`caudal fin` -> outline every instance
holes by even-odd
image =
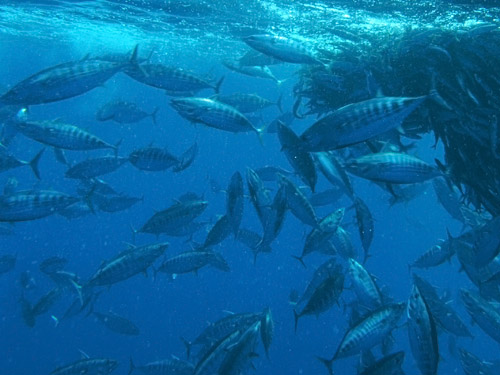
[[[325,365],[328,371],[329,375],[333,375],[333,370],[332,366],[333,362],[333,359],[327,359],[320,357],[316,357],[319,361]]]
[[[38,152],[38,153],[29,163],[30,166],[37,179],[41,179],[38,167],[38,164],[41,157],[45,150],[45,147]]]
[[[130,358],[130,362],[128,375],[132,374],[132,373],[136,368],[136,367],[132,359],[133,358]]]
[[[153,124],[156,125],[157,125],[157,114],[160,108],[158,107],[155,108],[155,109],[150,115],[152,119]]]
[[[215,93],[218,94],[220,92],[220,88],[225,78],[225,76],[222,76],[216,84],[214,88]]]

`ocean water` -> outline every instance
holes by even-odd
[[[58,215],[12,225],[13,234],[1,237],[0,255],[16,255],[16,268],[0,276],[0,374],[48,374],[57,367],[80,359],[83,352],[91,357],[116,359],[120,363],[114,374],[128,374],[130,357],[137,365],[172,357],[186,358],[182,337],[192,341],[210,323],[231,313],[258,312],[270,307],[276,326],[268,360],[260,343],[251,374],[327,374],[316,356],[331,358],[349,326],[350,312],[348,305],[355,298],[348,281],[338,304],[318,316],[302,316],[295,333],[293,308],[288,299],[292,288],[302,294],[317,267],[329,258],[317,252],[305,258],[307,269],[291,256],[300,255],[309,228],[288,212],[282,231],[272,245],[272,253],[259,255],[254,265],[253,253],[230,236],[215,248],[227,261],[231,270],[226,273],[210,267],[169,280],[162,272],[153,277],[153,270],[103,289],[94,311],[112,311],[133,321],[140,329],[139,336],[126,336],[111,332],[92,316],[81,315],[65,320],[62,316],[75,297],[65,294],[29,328],[23,321],[20,304],[21,295],[33,304],[54,285],[38,268],[41,261],[56,254],[69,260],[64,270],[76,273],[84,283],[102,263],[126,248],[126,243],[149,244],[160,240],[170,242],[165,258],[193,248],[190,239],[137,233],[134,237],[132,228],[140,228],[155,212],[166,208],[187,191],[203,196],[210,204],[200,218],[208,226],[193,235],[194,242],[203,242],[211,225],[225,212],[226,197],[224,191],[233,173],[270,165],[291,170],[276,134],[264,134],[262,145],[254,132],[233,134],[186,121],[170,106],[170,98],[160,90],[139,83],[119,72],[102,86],[77,97],[53,103],[29,106],[29,118],[35,120],[61,119],[88,131],[113,144],[121,140],[118,155],[127,156],[132,150],[150,145],[167,148],[173,155],[179,155],[197,141],[200,151],[192,166],[180,173],[139,171],[129,164],[102,178],[118,191],[145,199],[127,210],[115,213],[100,212],[70,221]],[[271,66],[274,75],[285,83],[278,87],[274,82],[232,73],[220,63],[226,59],[238,59],[249,49],[240,38],[258,31],[299,38],[319,49],[331,50],[334,29],[396,39],[410,27],[456,30],[488,22],[498,22],[498,9],[490,7],[495,3],[463,4],[456,2],[351,2],[197,1],[46,1],[0,1],[0,86],[3,92],[30,75],[63,62],[115,53],[128,53],[138,44],[139,55],[153,62],[188,69],[214,82],[225,76],[220,93],[251,92],[275,102],[282,95],[282,107],[288,112],[295,103],[294,87],[300,78],[303,66],[288,63]],[[413,284],[408,265],[448,233],[459,236],[463,227],[441,207],[430,182],[423,192],[406,204],[389,205],[390,194],[372,183],[352,176],[355,193],[366,202],[375,220],[374,240],[365,266],[385,293],[397,302],[406,302]],[[455,256],[450,262],[431,269],[414,271],[438,287],[472,332],[475,339],[456,339],[457,345],[489,361],[498,360],[498,344],[472,322],[459,297],[460,288],[473,288]],[[77,182],[63,177],[67,167],[57,162],[49,147],[40,161],[40,182],[24,167],[0,174],[0,187],[15,176],[19,190],[51,189],[75,195]],[[104,104],[114,100],[132,101],[148,113],[159,107],[156,125],[148,118],[130,125],[96,121],[96,111]],[[345,196],[328,206],[317,208],[317,217],[323,217],[337,208],[346,207],[345,224],[360,260],[364,258],[351,201]],[[439,374],[464,373],[449,334],[439,333]],[[405,313],[394,333],[395,343],[392,351],[405,351],[404,373],[418,374],[408,340]],[[445,157],[442,143],[433,149],[434,135],[425,133],[411,153],[430,163]],[[17,134],[7,150],[21,160],[30,160],[44,145]],[[246,196],[242,227],[261,233],[262,228],[252,204]],[[335,374],[356,374],[359,360],[356,356],[334,362]],[[105,150],[65,152],[71,164],[90,158],[113,153]],[[275,105],[263,110],[256,121],[265,125],[281,114]],[[299,135],[317,119],[314,115],[295,120],[291,128]],[[37,285],[24,291],[18,280],[22,271],[29,271]],[[318,172],[317,192],[325,190],[332,185]],[[202,90],[198,96],[213,96],[213,90]],[[277,184],[265,183],[275,193]],[[303,182],[294,175],[293,180],[300,186]],[[364,43],[353,39],[348,44]],[[378,347],[373,351],[380,358]]]

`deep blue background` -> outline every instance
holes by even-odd
[[[37,289],[26,292],[26,298],[33,302],[52,288],[51,282],[37,270],[39,263],[48,256],[58,255],[68,258],[67,270],[75,272],[83,279],[89,278],[102,261],[122,250],[132,237],[130,227],[140,227],[155,211],[168,207],[175,198],[188,191],[203,194],[210,203],[201,219],[213,222],[225,209],[225,195],[211,192],[208,179],[213,178],[224,188],[236,170],[244,175],[247,167],[258,168],[268,164],[290,169],[275,134],[266,134],[263,148],[254,133],[237,135],[190,124],[181,118],[170,108],[167,97],[159,90],[141,85],[122,74],[117,74],[104,85],[80,97],[53,104],[31,107],[32,119],[51,119],[58,118],[86,129],[113,144],[123,137],[119,154],[125,156],[133,149],[149,145],[164,146],[178,155],[198,140],[200,152],[192,167],[181,173],[144,173],[129,165],[103,178],[118,190],[133,196],[144,196],[145,200],[127,211],[114,214],[100,213],[72,221],[56,216],[33,222],[15,224],[15,235],[1,238],[0,254],[17,254],[16,270],[0,277],[0,374],[50,373],[56,366],[80,359],[80,349],[92,357],[110,357],[121,361],[117,374],[126,374],[130,356],[138,365],[174,355],[184,358],[184,347],[179,337],[193,339],[211,322],[224,316],[226,312],[260,311],[269,305],[277,325],[269,362],[260,347],[261,357],[255,361],[256,374],[307,374],[326,373],[314,356],[332,356],[347,327],[348,317],[342,303],[317,318],[308,316],[301,318],[297,334],[293,330],[293,314],[287,298],[291,289],[304,290],[314,271],[327,258],[316,254],[306,258],[307,270],[290,256],[300,254],[308,229],[288,213],[283,231],[272,246],[273,254],[262,254],[254,266],[251,252],[230,238],[217,248],[230,263],[231,273],[223,273],[209,268],[201,270],[198,275],[182,275],[170,283],[162,274],[155,280],[140,275],[106,289],[96,305],[96,311],[113,311],[134,321],[142,331],[139,337],[124,337],[108,331],[91,317],[77,317],[55,326],[50,314],[60,317],[72,300],[68,297],[62,299],[49,313],[38,317],[36,326],[31,329],[24,325],[20,312],[18,278],[22,271],[29,270],[36,279]],[[430,185],[424,194],[408,204],[389,208],[387,194],[378,187],[355,179],[355,191],[365,200],[376,220],[375,235],[367,268],[397,301],[405,301],[411,288],[407,264],[446,235],[446,227],[457,235],[461,227],[449,217],[439,205]],[[0,83],[6,87],[48,66],[80,58],[88,52],[98,55],[107,52],[107,45],[97,51],[78,46],[21,37],[2,37]],[[274,101],[283,92],[283,107],[289,109],[293,103],[291,89],[296,79],[294,66],[272,67],[277,78],[291,78],[278,90],[273,82],[244,77],[224,70],[218,59],[210,60],[210,48],[197,59],[154,54],[153,61],[163,61],[216,77],[227,76],[222,88],[223,93],[239,92],[256,93]],[[49,148],[41,160],[42,182],[37,182],[27,167],[0,175],[0,186],[12,175],[20,181],[20,188],[41,187],[74,193],[76,183],[64,179],[65,168],[57,163]],[[150,119],[128,126],[95,122],[95,112],[102,104],[116,98],[135,102],[148,112],[159,106],[158,126],[154,126]],[[454,258],[451,265],[446,264],[434,270],[419,273],[457,298],[458,285],[470,286]],[[477,328],[471,328],[477,337],[474,341],[462,340],[460,344],[489,360],[497,355],[497,345]],[[22,160],[29,160],[42,146],[18,135],[10,150]],[[453,373],[460,365],[448,352],[448,335],[440,335],[441,353],[440,373]],[[396,350],[406,350],[406,372],[413,375],[414,362],[409,349],[405,326],[396,331]],[[260,232],[261,228],[250,202],[246,200],[243,227]],[[430,162],[441,153],[430,148],[433,140],[429,138],[420,142],[417,155]],[[334,366],[339,374],[355,374],[356,359],[341,360]],[[106,151],[66,152],[72,163],[92,156],[105,155]],[[188,250],[190,245],[171,237],[168,255]],[[338,207],[351,205],[348,200],[341,200],[337,204],[317,211],[321,217]],[[347,225],[357,250],[361,251],[356,225]],[[137,235],[137,244],[153,243],[156,239],[153,235]],[[293,128],[299,134],[312,120],[296,121]],[[279,114],[273,106],[264,115],[268,122]],[[317,192],[328,188],[328,182],[320,175]],[[460,302],[453,301],[465,321],[470,321]],[[353,211],[348,211],[344,223],[353,223]],[[344,302],[353,298],[348,289],[341,298]],[[206,233],[202,231],[194,237],[201,242]],[[132,49],[133,43],[119,47],[124,51]]]

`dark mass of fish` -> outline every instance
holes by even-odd
[[[196,280],[199,273],[239,273],[226,256],[241,243],[250,252],[253,263],[269,254],[298,259],[298,270],[312,274],[302,293],[292,290],[289,309],[298,339],[310,315],[329,325],[333,309],[343,316],[325,348],[310,360],[331,375],[339,362],[353,357],[360,364],[348,373],[360,375],[402,375],[405,361],[413,363],[413,374],[438,375],[444,353],[443,336],[461,343],[454,355],[467,375],[500,374],[498,358],[490,362],[463,348],[469,338],[500,340],[500,159],[498,125],[500,114],[500,28],[496,24],[486,29],[470,28],[459,31],[407,29],[397,41],[376,42],[365,37],[374,49],[341,47],[334,55],[293,35],[256,31],[235,40],[247,52],[239,58],[221,61],[226,73],[272,81],[275,92],[260,96],[241,86],[237,92],[226,92],[224,76],[215,78],[177,66],[171,66],[141,58],[141,44],[120,55],[92,55],[51,66],[13,83],[0,97],[2,121],[0,173],[28,165],[36,178],[29,174],[20,182],[30,188],[18,188],[16,179],[9,179],[0,198],[0,235],[15,235],[23,223],[60,215],[72,221],[85,216],[99,225],[103,214],[126,219],[131,228],[131,243],[114,244],[114,254],[102,258],[91,275],[82,275],[71,260],[58,255],[36,260],[39,271],[19,270],[19,312],[29,329],[36,330],[39,317],[50,314],[55,323],[86,318],[110,333],[133,339],[144,331],[120,306],[103,308],[101,303],[116,285],[144,275],[160,285]],[[214,136],[231,136],[225,133],[255,133],[261,145],[239,151],[266,154],[271,146],[279,149],[282,160],[263,165],[244,165],[238,170],[223,169],[227,179],[214,182],[212,192],[225,196],[223,206],[208,194],[208,186],[192,186],[184,179],[184,195],[171,196],[169,183],[177,182],[194,163],[210,166],[213,161],[197,158],[205,139],[179,140],[175,131],[168,135],[172,145],[178,142],[183,149],[177,154],[156,140],[150,144],[137,142],[129,154],[122,151],[122,138],[100,137],[76,118],[50,118],[48,104],[74,98],[111,82],[114,76],[166,97],[161,108],[110,97],[96,106],[95,121],[119,123],[108,127],[149,122],[162,128],[162,112],[170,111],[177,124],[207,126]],[[128,374],[237,375],[258,373],[259,351],[273,361],[274,319],[267,302],[250,312],[226,313],[190,341],[185,338],[186,360],[174,356],[143,363],[130,359]],[[444,225],[440,230],[446,236],[401,267],[410,271],[406,281],[412,284],[403,300],[392,296],[383,274],[375,276],[370,258],[378,254],[377,212],[370,211],[374,201],[360,186],[386,191],[391,206],[412,201],[431,185],[442,208],[463,227],[458,233]],[[157,179],[164,200],[151,202],[147,196],[118,191],[100,178],[121,176],[122,172]],[[111,358],[85,357],[57,367],[51,375],[109,374],[128,365]],[[469,282],[465,289],[450,284],[447,294],[433,285],[424,273],[457,262]],[[49,188],[56,172],[38,169],[46,148],[52,148],[70,192]],[[420,157],[415,147],[428,132],[434,135],[436,145],[444,146],[444,161]],[[0,277],[19,268],[16,248],[0,255]],[[298,226],[303,232],[302,240],[285,249],[280,239],[287,226]],[[299,68],[295,76],[278,79],[271,67],[278,64]],[[18,142],[38,145],[23,156],[15,156]],[[286,80],[295,80],[293,108],[284,88]],[[148,216],[126,213],[144,202]],[[140,125],[127,128],[129,142],[139,133]],[[52,315],[56,304],[66,304],[64,314]],[[168,238],[184,239],[183,247],[170,245]],[[274,112],[274,121],[263,121],[263,113]],[[248,218],[254,215],[258,225],[248,226]],[[64,231],[64,219],[53,232]],[[84,160],[73,161],[73,155],[84,155]],[[171,178],[168,183],[160,179],[165,173]],[[33,107],[48,109],[42,112],[30,111]],[[208,215],[213,206],[219,211]],[[317,257],[325,258],[318,267]]]

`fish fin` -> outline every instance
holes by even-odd
[[[281,93],[276,103],[277,106],[281,114],[282,112],[283,114],[282,102],[283,94]]]
[[[333,375],[333,368],[332,370],[333,359],[327,359],[320,357],[316,357],[319,361],[325,365],[328,371],[329,375]]]
[[[292,254],[292,257],[300,262],[304,268],[308,268],[307,267],[304,261],[303,262],[303,257],[301,256],[293,256]]]
[[[38,165],[39,162],[41,157],[45,150],[45,148],[42,148],[36,155],[29,163],[30,166],[37,179],[41,179],[39,170]]]
[[[216,84],[214,88],[215,93],[218,94],[220,90],[220,88],[222,84],[225,79],[225,76],[222,76]]]
[[[182,341],[186,348],[186,352],[187,358],[188,360],[190,357],[192,344],[193,343],[187,340],[182,337],[180,337],[181,341]]]
[[[157,114],[160,108],[161,107],[156,107],[152,113],[150,115],[152,119],[153,125],[157,125]]]
[[[138,50],[139,44],[136,44],[134,48],[131,53],[131,56],[129,60],[130,64],[134,65],[138,65],[138,59],[137,61],[138,54]]]
[[[128,375],[132,374],[132,373],[135,369],[136,367],[132,359],[132,358],[131,356],[129,363],[129,370]]]
[[[80,353],[83,359],[89,359],[90,357],[89,355],[82,350],[80,349],[77,350],[80,352]]]
[[[297,332],[298,322],[300,318],[300,317],[299,313],[298,315],[295,309],[293,310],[294,316],[294,330],[295,334]]]

